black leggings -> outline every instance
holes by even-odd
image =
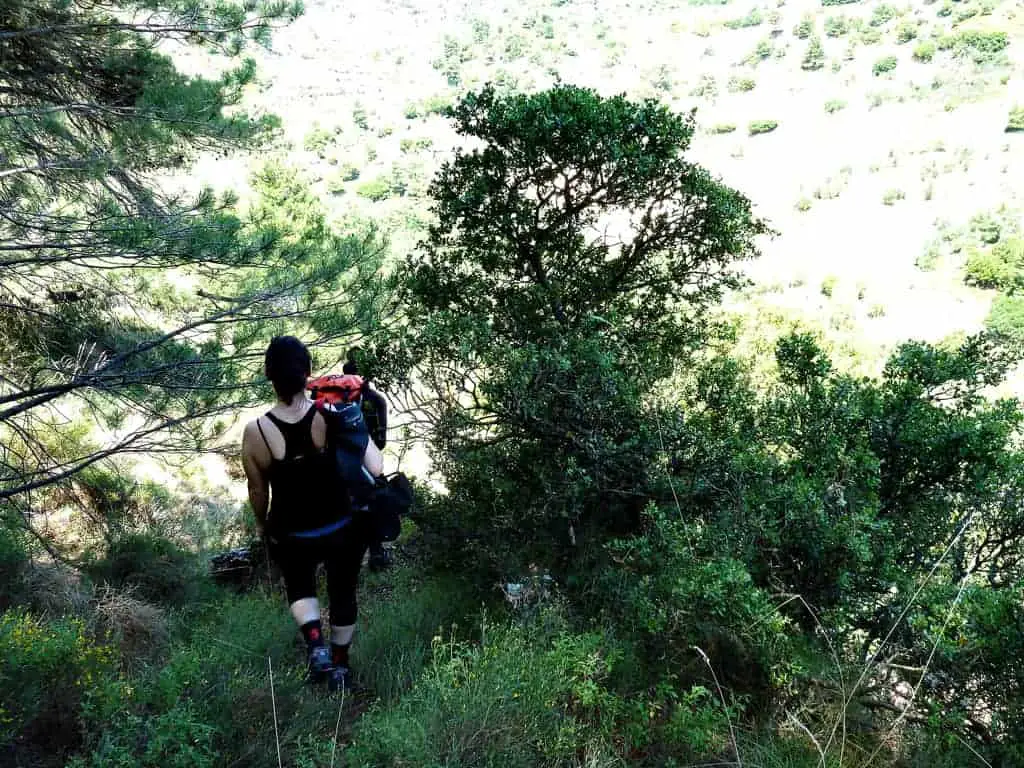
[[[336,532],[317,538],[301,538],[284,535],[277,537],[270,549],[271,555],[283,572],[289,605],[300,599],[317,597],[316,571],[319,563],[325,563],[330,607],[330,623],[335,626],[347,626],[355,623],[357,614],[356,592],[359,573],[367,544],[366,534],[356,520]]]

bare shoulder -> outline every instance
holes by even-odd
[[[245,426],[243,432],[243,451],[252,446],[254,440],[259,437],[259,429],[258,418],[249,421]]]
[[[258,464],[262,465],[267,463],[270,457],[264,438],[262,437],[258,418],[248,422],[244,428],[241,449],[242,459],[252,459]]]

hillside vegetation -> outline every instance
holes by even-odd
[[[0,763],[20,768],[136,766],[767,766],[1024,766],[1024,408],[1017,396],[1024,329],[1024,234],[1020,217],[1022,9],[1010,2],[651,3],[329,4],[186,2],[75,4],[14,2],[0,12],[0,684]],[[417,504],[403,525],[393,569],[364,575],[353,659],[360,687],[343,697],[309,685],[279,575],[255,534],[237,455],[237,421],[273,398],[260,366],[268,338],[287,331],[310,342],[316,372],[334,370],[349,348],[397,410],[387,461],[416,475]],[[213,572],[211,554],[248,545],[245,568]]]

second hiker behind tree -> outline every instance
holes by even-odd
[[[367,518],[353,514],[349,490],[337,466],[335,454],[327,449],[327,423],[305,394],[311,370],[311,358],[305,346],[295,337],[283,336],[272,339],[265,356],[265,370],[279,401],[265,414],[245,426],[241,455],[248,482],[248,492],[260,535],[266,538],[269,552],[283,573],[291,614],[301,630],[307,646],[310,678],[315,681],[327,680],[331,689],[351,686],[349,654],[357,617],[356,590],[360,568],[369,538]],[[320,563],[326,564],[330,610],[330,651],[325,645],[316,588],[316,572]],[[367,441],[362,465],[377,478],[383,473],[383,457],[375,444]]]
[[[387,402],[383,395],[370,387],[368,379],[363,378],[359,403],[371,437],[378,449],[383,450],[386,444],[388,409]],[[391,565],[391,551],[380,539],[373,538],[369,543],[369,567],[375,571],[385,569]],[[346,356],[346,361],[343,366],[343,373],[347,375],[360,375],[357,359],[358,349],[351,349]]]

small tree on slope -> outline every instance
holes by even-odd
[[[401,283],[409,315],[408,332],[383,355],[392,376],[415,381],[421,394],[413,404],[421,416],[449,494],[430,522],[449,531],[447,552],[503,570],[529,562],[554,563],[578,544],[602,541],[606,533],[633,529],[643,504],[654,439],[643,399],[710,333],[706,310],[741,281],[734,263],[755,256],[754,238],[766,228],[751,216],[749,201],[683,157],[694,131],[694,122],[650,101],[637,103],[569,85],[533,95],[501,98],[490,87],[467,97],[451,113],[458,130],[475,148],[461,151],[439,173],[432,185],[437,220],[418,253],[408,260]],[[470,552],[451,546],[468,539]]]

